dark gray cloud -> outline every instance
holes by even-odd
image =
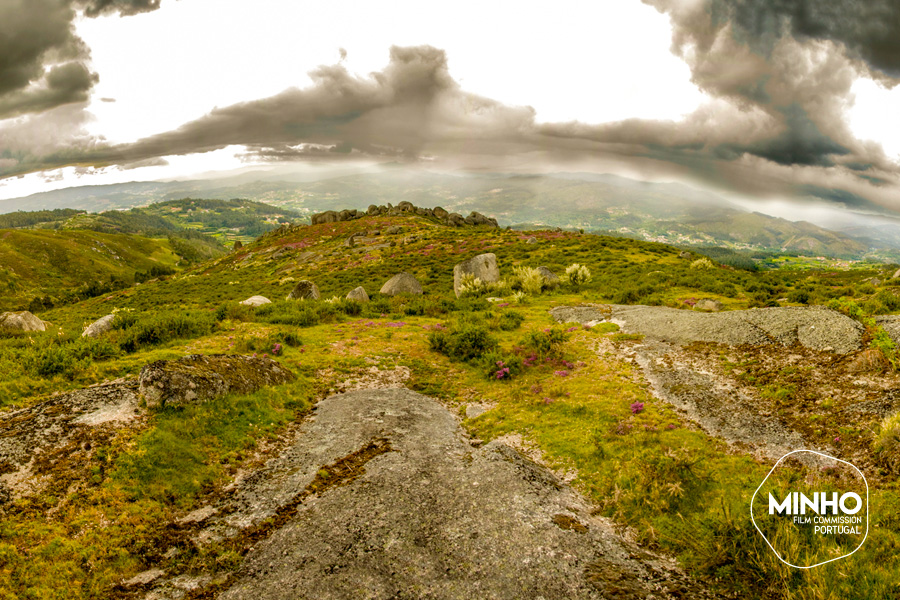
[[[160,5],[160,0],[80,0],[75,3],[84,9],[86,16],[90,17],[94,17],[105,14],[117,12],[125,16],[152,11],[158,9]]]
[[[872,68],[892,77],[900,77],[900,3],[894,0],[717,0],[711,9],[719,20],[731,22],[738,38],[755,47],[761,47],[785,36],[790,36],[801,39],[827,40],[842,44],[846,47],[850,55],[862,59]]]
[[[888,22],[876,26],[856,17],[843,22],[838,15],[851,13],[851,3],[840,0],[816,15],[811,2],[738,0],[644,0],[669,17],[673,27],[672,49],[690,66],[693,81],[710,99],[679,121],[632,119],[604,124],[567,123],[537,124],[532,108],[510,106],[466,92],[450,77],[444,52],[431,47],[392,48],[388,67],[365,78],[349,73],[341,62],[314,70],[310,88],[289,89],[271,97],[219,108],[178,128],[128,144],[114,146],[72,135],[71,143],[42,148],[0,144],[0,177],[74,164],[92,166],[150,164],[160,157],[212,151],[236,144],[247,148],[245,158],[271,161],[381,159],[416,161],[428,158],[441,164],[474,169],[509,169],[580,164],[622,167],[652,176],[669,175],[751,195],[815,197],[847,205],[848,199],[861,198],[896,210],[899,169],[878,144],[857,140],[846,123],[846,110],[852,103],[851,86],[858,76],[876,71],[883,80],[893,82],[892,39],[878,27],[891,29],[891,13],[876,1],[865,15],[879,15]],[[158,3],[90,0],[79,3],[91,15],[115,10],[124,15],[156,8]],[[73,70],[59,73],[57,95],[76,98],[75,90],[89,88],[91,72]],[[23,105],[36,106],[37,100],[22,100]],[[0,139],[12,135],[0,127]],[[0,94],[0,115],[6,105]]]
[[[0,119],[49,110],[58,106],[86,101],[99,76],[90,69],[90,53],[83,41],[75,33],[73,23],[79,9],[89,16],[118,12],[124,16],[157,9],[160,0],[3,0],[0,4]]]

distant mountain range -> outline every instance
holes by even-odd
[[[475,210],[498,219],[501,225],[515,228],[554,227],[615,232],[619,235],[686,246],[722,246],[739,250],[757,250],[852,258],[896,259],[900,252],[900,226],[855,227],[846,231],[832,231],[807,222],[794,222],[745,209],[718,196],[680,184],[642,182],[611,175],[568,173],[548,175],[514,175],[496,174],[461,176],[398,169],[394,171],[350,174],[315,180],[254,173],[216,179],[166,182],[144,182],[68,188],[0,202],[0,213],[61,208],[76,208],[95,212],[133,207],[188,197],[214,199],[244,198],[284,209],[283,218],[300,219],[319,211],[348,208],[366,209],[370,204],[396,204],[404,200],[420,206],[438,206],[465,214]]]

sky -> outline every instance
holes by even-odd
[[[893,0],[649,0],[526,2],[343,1],[319,3],[279,0],[0,0],[0,200],[73,185],[181,178],[254,166],[291,165],[307,170],[338,164],[376,165],[387,162],[454,173],[592,171],[654,181],[679,181],[779,216],[817,212],[900,213],[900,4]]]

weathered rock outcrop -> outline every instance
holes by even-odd
[[[349,300],[360,302],[369,302],[369,297],[367,293],[363,287],[359,286],[348,293],[346,297]]]
[[[553,473],[526,458],[500,440],[474,448],[453,415],[434,400],[403,388],[351,392],[330,397],[317,404],[316,417],[303,423],[291,447],[235,486],[227,505],[206,520],[196,538],[213,540],[223,533],[288,514],[268,537],[257,537],[230,584],[215,591],[221,600],[268,600],[296,598],[427,598],[447,600],[543,598],[580,600],[610,598],[633,600],[656,597],[709,598],[703,588],[666,560],[621,538],[608,520],[592,515],[592,505]],[[160,581],[152,592],[163,596],[167,584]],[[299,507],[291,513],[282,508],[293,502]]]
[[[242,249],[243,248],[243,244],[238,240],[236,240],[233,245],[233,251],[237,251]]]
[[[462,262],[455,265],[453,270],[454,280],[454,292],[458,298],[461,281],[464,275],[470,274],[486,283],[496,282],[500,280],[500,275],[496,255],[492,253],[485,253]]]
[[[721,311],[723,307],[722,303],[716,300],[707,298],[704,298],[697,301],[694,306],[694,309],[697,310],[709,312],[716,312]]]
[[[759,345],[779,344],[789,346],[795,343],[812,350],[847,354],[860,349],[863,328],[858,322],[836,311],[822,307],[781,307],[709,313],[651,306],[605,305],[607,306],[557,307],[550,312],[560,322],[573,321],[583,323],[598,321],[609,321],[619,324],[626,332],[642,334],[649,338],[682,344],[688,344],[696,341],[738,345],[742,344]]]
[[[109,314],[91,323],[82,333],[82,337],[96,338],[112,330],[112,325],[116,315]]]
[[[330,210],[322,213],[315,214],[311,216],[311,224],[315,225],[327,223],[338,222],[340,219],[340,215],[335,211]]]
[[[474,211],[466,218],[457,213],[451,213],[440,207],[430,208],[418,207],[407,201],[402,201],[395,207],[389,203],[387,206],[369,205],[366,211],[349,210],[335,211],[331,210],[312,215],[311,220],[312,225],[352,220],[366,216],[400,216],[406,214],[413,214],[425,217],[433,217],[448,225],[459,227],[467,225],[472,226],[481,226],[498,227],[497,220]]]
[[[271,303],[271,300],[263,296],[259,295],[255,295],[245,300],[240,302],[241,305],[255,307]]]
[[[310,299],[314,300],[320,298],[320,293],[318,288],[312,281],[306,280],[300,280],[295,286],[291,292],[286,298],[288,300],[293,300]]]
[[[411,275],[405,272],[396,275],[386,282],[381,289],[379,293],[392,296],[400,294],[423,294],[423,289],[420,283]]]
[[[543,280],[546,287],[557,287],[560,283],[560,278],[547,267],[545,266],[541,266],[537,268]]]
[[[139,392],[150,408],[205,402],[229,393],[250,393],[264,386],[281,384],[293,380],[294,375],[278,363],[266,357],[235,355],[189,355],[180,359],[157,361],[144,366],[139,376]]]
[[[46,323],[29,311],[19,311],[17,312],[5,312],[0,315],[0,331],[10,333],[38,331],[46,331]]]

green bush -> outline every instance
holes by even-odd
[[[565,330],[558,328],[549,328],[542,331],[533,331],[528,333],[522,341],[521,344],[526,350],[534,353],[540,357],[547,357],[559,355],[562,346],[568,339],[569,335]]]
[[[499,322],[499,329],[506,331],[510,331],[519,328],[525,319],[524,315],[515,311],[506,311],[500,315]]]
[[[515,354],[508,354],[494,350],[483,355],[479,362],[480,367],[486,378],[493,380],[507,380],[512,378],[521,373],[523,366],[523,361],[521,357]]]
[[[150,314],[146,313],[135,319],[131,325],[124,329],[122,338],[119,345],[125,352],[135,352],[141,347],[161,344],[175,339],[199,337],[210,333],[214,327],[214,315],[208,312],[188,311],[190,312],[171,311],[160,313]]]
[[[498,346],[497,341],[490,334],[486,325],[482,322],[467,319],[458,322],[447,331],[436,331],[431,333],[428,338],[431,349],[447,356],[452,360],[467,361],[479,358]]]

